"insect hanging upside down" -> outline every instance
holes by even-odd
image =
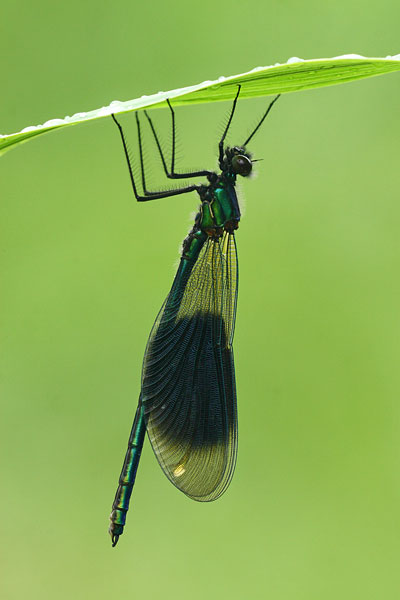
[[[172,118],[172,157],[169,171],[152,119],[145,113],[159,152],[165,174],[170,179],[205,177],[208,184],[195,184],[168,191],[152,192],[147,190],[142,149],[140,120],[136,115],[143,196],[138,191],[123,131],[116,117],[112,116],[120,132],[135,197],[141,202],[197,191],[201,204],[193,226],[183,243],[180,263],[171,289],[158,315],[151,331],[144,356],[140,397],[110,518],[109,532],[114,547],[123,531],[146,431],[160,466],[170,481],[190,498],[199,501],[212,501],[221,496],[228,486],[234,471],[237,452],[237,416],[235,374],[232,348],[238,289],[238,266],[234,231],[238,228],[241,214],[235,188],[237,175],[245,177],[251,173],[254,160],[246,147],[266,118],[278,96],[271,102],[257,126],[242,146],[229,147],[224,144],[235,110],[240,91],[239,85],[226,127],[219,143],[219,173],[205,170],[183,173],[175,173],[175,113],[167,99]]]

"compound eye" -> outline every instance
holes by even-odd
[[[247,156],[243,155],[235,155],[232,159],[232,168],[234,173],[243,176],[248,176],[252,169],[252,162]]]

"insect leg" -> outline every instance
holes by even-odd
[[[142,176],[142,181],[144,189],[144,195],[140,195],[138,192],[133,173],[131,162],[129,155],[125,138],[122,127],[116,118],[114,114],[111,115],[119,130],[128,166],[131,182],[135,197],[137,201],[147,201],[156,199],[160,199],[191,192],[197,190],[199,186],[193,185],[184,187],[179,189],[163,191],[149,192],[145,189],[145,180],[143,168],[143,160],[140,142],[139,145],[141,158]]]
[[[258,124],[254,130],[248,138],[243,145],[243,147],[246,147],[248,143],[259,129],[266,118],[275,102],[277,101],[281,94],[278,94],[272,101],[269,105],[265,113]]]
[[[241,89],[241,85],[239,83],[237,92],[235,97],[233,103],[229,119],[223,134],[219,143],[219,165],[221,169],[223,168],[224,148],[224,142],[228,131],[231,124],[232,120],[235,110],[239,94]]]
[[[175,179],[179,179],[195,177],[208,177],[212,173],[207,170],[194,171],[185,173],[175,173],[175,141],[176,137],[175,132],[175,114],[169,100],[167,98],[167,103],[170,109],[172,117],[172,146],[171,169],[169,172],[161,146],[161,145],[151,118],[146,110],[144,112],[149,124],[159,152],[165,174],[168,178]]]

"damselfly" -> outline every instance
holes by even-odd
[[[237,451],[237,417],[235,375],[232,345],[234,332],[238,286],[238,266],[234,231],[238,229],[241,214],[235,188],[237,176],[248,177],[255,161],[246,147],[266,118],[278,96],[271,102],[255,129],[241,146],[225,147],[225,139],[232,121],[240,91],[239,85],[228,121],[218,145],[219,173],[207,170],[179,173],[175,172],[175,112],[167,99],[172,121],[172,156],[169,170],[158,136],[149,114],[145,113],[157,147],[165,174],[170,179],[204,177],[208,184],[195,184],[167,191],[148,191],[145,176],[140,120],[136,111],[136,121],[143,195],[139,194],[123,130],[116,118],[112,116],[120,132],[135,197],[140,202],[163,198],[195,191],[199,194],[201,203],[192,228],[183,242],[180,263],[171,289],[157,317],[150,334],[143,361],[140,397],[112,510],[109,532],[114,547],[123,531],[146,431],[160,466],[170,481],[190,498],[199,501],[212,501],[221,496],[230,483],[235,466]]]

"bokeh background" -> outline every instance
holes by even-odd
[[[107,535],[109,514],[138,397],[143,352],[153,320],[171,284],[180,245],[198,201],[194,195],[139,205],[133,199],[117,132],[110,119],[66,129],[23,145],[1,158],[0,244],[1,278],[1,393],[0,596],[3,600],[145,598],[186,599],[360,600],[399,598],[400,520],[400,222],[399,117],[400,75],[394,74],[351,84],[287,95],[281,99],[251,147],[260,159],[257,178],[241,186],[248,204],[238,234],[240,285],[235,347],[240,421],[239,459],[231,488],[218,502],[203,505],[190,501],[168,483],[146,443],[125,533],[114,550]],[[209,2],[191,5],[186,2],[52,2],[19,0],[2,5],[0,28],[2,67],[0,131],[4,133],[109,103],[229,75],[296,56],[308,58],[328,57],[350,52],[376,57],[399,53],[400,4],[394,0],[358,2]],[[230,105],[224,103],[178,109],[181,167],[215,165],[216,143]],[[240,101],[230,141],[242,141],[266,106],[267,99]],[[157,110],[153,115],[167,144],[169,137],[167,110]],[[150,164],[155,183],[162,181],[158,163]],[[129,131],[134,132],[132,115],[123,119]],[[149,162],[155,150],[148,144]]]

